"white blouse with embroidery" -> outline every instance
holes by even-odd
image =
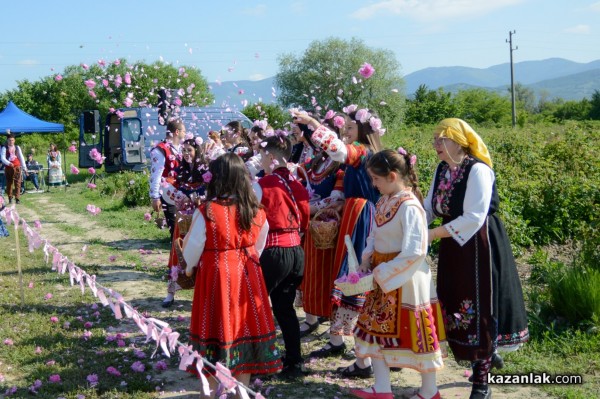
[[[429,274],[429,268],[425,260],[427,252],[427,229],[425,212],[417,199],[413,196],[400,204],[401,198],[406,193],[399,193],[391,197],[383,196],[378,203],[374,226],[367,240],[367,246],[363,252],[362,259],[362,264],[370,265],[370,260],[374,250],[381,254],[399,252],[395,259],[379,264],[373,271],[375,280],[385,293],[405,285],[417,271]],[[414,303],[411,299],[410,303]]]
[[[205,247],[206,239],[206,222],[202,213],[198,209],[194,212],[188,234],[186,234],[183,244],[183,255],[187,266],[186,271],[188,274],[192,272],[193,268],[197,266]],[[259,256],[263,251],[266,241],[269,228],[268,222],[266,220],[259,233],[255,247]]]
[[[444,227],[455,241],[462,246],[472,238],[475,234],[483,225],[487,217],[489,210],[495,178],[493,170],[481,161],[473,165],[467,179],[467,186],[463,204],[463,214],[455,219],[445,224]],[[429,192],[424,202],[428,223],[431,223],[435,217],[432,207],[432,197],[435,191],[434,182],[436,181],[434,176]],[[438,205],[436,205],[438,214],[442,212]]]

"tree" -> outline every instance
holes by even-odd
[[[281,129],[285,128],[287,123],[291,122],[291,117],[287,110],[284,110],[276,104],[271,104],[257,103],[255,104],[251,104],[245,107],[241,112],[251,120],[253,121],[258,120],[267,120],[270,126],[276,129]]]
[[[39,118],[64,124],[68,140],[76,139],[79,131],[79,114],[84,110],[98,109],[102,115],[106,115],[110,108],[119,108],[128,106],[156,106],[158,102],[158,90],[162,88],[179,90],[182,105],[205,105],[211,103],[213,98],[208,88],[208,83],[197,67],[177,67],[161,62],[150,64],[139,62],[128,64],[123,59],[108,64],[87,66],[74,65],[66,67],[63,73],[45,77],[33,83],[27,80],[18,82],[18,88],[0,94],[0,105],[5,106],[10,99],[23,110]],[[96,86],[90,89],[86,82],[91,86],[93,82]]]
[[[515,83],[515,100],[521,109],[522,109],[529,113],[534,113],[536,110],[536,98],[535,94],[533,90],[520,83]],[[510,88],[508,90],[510,93]]]
[[[390,50],[374,49],[366,46],[363,41],[354,38],[349,41],[336,38],[330,38],[325,40],[312,42],[302,55],[284,54],[279,57],[279,71],[276,76],[276,84],[280,91],[278,102],[285,107],[298,106],[307,109],[325,110],[330,109],[339,110],[348,104],[355,104],[372,109],[379,115],[387,128],[400,122],[404,106],[403,88],[404,82],[399,71],[399,64]],[[364,63],[369,63],[376,70],[370,78],[363,78],[358,71]]]
[[[460,90],[455,96],[455,100],[462,111],[460,118],[472,122],[480,124],[485,123],[496,125],[503,125],[511,122],[511,102],[509,98],[500,94],[483,89]]]
[[[430,90],[423,84],[415,91],[413,99],[407,99],[406,117],[405,119],[407,124],[434,124],[445,118],[453,117],[459,114],[458,103],[453,101],[451,93],[446,93],[441,87],[437,90]]]
[[[596,89],[592,95],[591,102],[590,100],[590,104],[591,110],[590,108],[589,115],[590,119],[599,120],[600,120],[600,90]]]

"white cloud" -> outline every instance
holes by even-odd
[[[267,6],[264,4],[259,4],[252,8],[246,8],[242,10],[242,13],[246,15],[255,16],[263,16],[266,14],[267,10]]]
[[[27,59],[22,60],[18,61],[18,65],[27,66],[35,66],[39,64],[40,63],[39,60]]]
[[[249,80],[254,81],[262,80],[266,78],[263,74],[257,73],[249,76]]]
[[[306,10],[306,4],[302,1],[296,1],[292,3],[291,2],[290,8],[292,12],[293,13],[297,15],[301,15],[305,14]]]
[[[595,12],[600,12],[600,2],[597,2],[590,5],[590,9]]]
[[[502,8],[520,3],[523,0],[497,0],[493,1],[471,0],[386,0],[377,2],[371,5],[360,8],[351,14],[353,18],[366,20],[374,17],[380,14],[395,14],[423,21],[431,21],[443,19],[462,17],[470,17],[484,15],[489,13],[496,9]]]
[[[564,29],[564,32],[568,33],[581,34],[590,34],[591,32],[591,27],[588,25],[581,24],[574,26]]]

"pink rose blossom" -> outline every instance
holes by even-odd
[[[4,340],[4,345],[11,346],[14,344],[13,340],[9,338],[8,338]]]
[[[84,82],[87,87],[91,90],[95,88],[96,84],[96,83],[93,79],[89,79]]]
[[[92,174],[96,174],[96,172],[95,168],[91,167],[89,168],[88,169],[88,173]]]
[[[63,79],[62,75],[58,74],[59,75],[56,75],[54,79],[55,79],[55,81],[59,82],[63,80]]]
[[[54,375],[50,375],[48,379],[50,383],[59,383],[61,382],[61,378],[59,374],[52,374]]]
[[[136,361],[131,365],[131,369],[136,372],[144,372],[145,370],[145,366],[142,362],[138,361]]]
[[[97,385],[99,381],[98,375],[96,374],[91,374],[86,377],[87,382],[93,387]]]
[[[341,116],[335,116],[333,119],[334,126],[339,129],[343,127],[345,124],[345,119]]]
[[[68,147],[68,151],[72,153],[76,153],[77,151],[77,149],[75,145],[72,145]]]
[[[92,183],[88,183],[87,186],[87,188],[91,189],[95,189],[97,187],[96,184]]]
[[[120,371],[115,368],[116,367],[110,366],[106,369],[106,371],[107,373],[112,375],[115,376],[121,376],[121,375]]]
[[[363,76],[366,79],[370,78],[373,74],[375,71],[375,69],[370,64],[365,62],[359,69],[358,71],[362,77]]]
[[[146,213],[144,214],[144,218],[146,221],[150,221],[152,218],[152,217],[151,213]]]
[[[167,370],[168,366],[167,366],[166,362],[161,360],[161,361],[156,362],[154,366],[154,369],[158,371],[162,371]]]
[[[355,284],[359,282],[360,280],[360,276],[355,272],[348,274],[347,281],[352,284]]]
[[[75,174],[75,175],[79,174],[80,171],[79,170],[75,165],[71,164],[70,166],[70,170],[71,174]]]
[[[54,323],[58,323],[58,317],[54,316],[53,315],[50,319],[51,322]]]

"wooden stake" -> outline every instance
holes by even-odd
[[[13,221],[13,222],[15,226],[15,239],[16,247],[17,263],[19,279],[21,299],[21,307],[24,307],[24,294],[23,279],[21,265],[20,247],[19,238],[19,233],[18,229],[20,221],[20,218],[18,222]]]

